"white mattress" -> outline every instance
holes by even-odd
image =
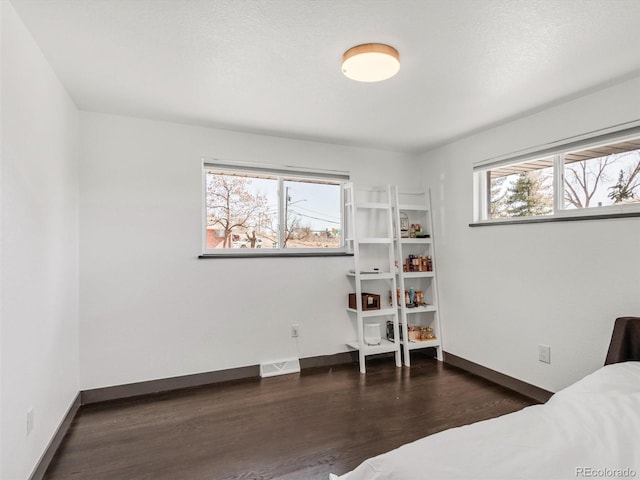
[[[351,472],[339,477],[332,475],[332,479],[355,480],[534,479],[619,478],[640,478],[640,362],[628,362],[606,366],[556,394],[544,405],[531,406],[515,413],[438,433],[405,445],[392,451],[367,460]]]

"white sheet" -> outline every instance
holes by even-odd
[[[546,479],[607,478],[640,478],[640,362],[628,362],[606,366],[556,394],[544,405],[535,405],[505,416],[434,434],[368,460],[349,473],[332,479],[341,480],[432,480],[459,479]]]

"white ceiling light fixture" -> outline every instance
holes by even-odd
[[[345,76],[353,80],[363,82],[376,82],[385,80],[391,78],[399,71],[400,67],[399,54],[397,50],[389,45],[376,43],[369,43],[358,45],[351,48],[344,53],[342,59],[342,71]]]

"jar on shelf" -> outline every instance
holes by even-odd
[[[420,330],[420,340],[433,340],[436,338],[434,334],[433,328],[429,326],[425,327],[421,327]]]
[[[377,345],[381,344],[381,340],[380,323],[368,323],[364,325],[364,340],[366,344],[370,346]]]
[[[419,339],[420,332],[420,328],[416,326],[408,325],[407,330],[408,328],[408,333],[409,341],[418,341]]]

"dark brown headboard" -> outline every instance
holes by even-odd
[[[629,361],[640,361],[640,317],[618,317],[615,322],[610,344],[605,363],[605,365]]]

